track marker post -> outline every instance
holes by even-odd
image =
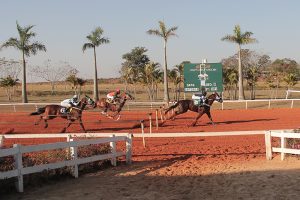
[[[148,113],[149,119],[149,133],[152,134],[152,113]]]
[[[140,121],[141,125],[142,135],[143,143],[144,149],[146,147],[144,133],[144,120],[142,120]]]
[[[158,109],[156,109],[156,114],[155,112],[156,120],[156,130],[158,130]]]
[[[162,111],[162,107],[160,107],[160,114],[161,122],[165,121],[163,119]]]

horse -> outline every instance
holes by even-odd
[[[35,112],[30,113],[30,115],[37,115],[41,115],[39,119],[39,120],[35,122],[35,126],[39,124],[41,120],[44,120],[44,124],[45,124],[44,128],[48,128],[48,124],[47,120],[49,120],[53,119],[57,117],[60,117],[68,120],[68,122],[67,126],[63,128],[61,132],[64,133],[69,126],[76,120],[78,120],[80,124],[82,131],[86,132],[82,122],[82,113],[86,106],[91,106],[89,107],[95,108],[95,103],[89,96],[85,95],[80,101],[77,107],[74,107],[70,108],[69,112],[65,112],[67,108],[59,105],[47,105],[44,107],[40,108]],[[41,114],[45,113],[42,116]]]
[[[116,120],[116,121],[120,119],[120,113],[127,100],[134,100],[134,97],[130,94],[126,92],[123,93],[119,96],[121,97],[116,98],[114,102],[108,102],[107,98],[103,98],[99,99],[96,103],[96,107],[100,108],[102,111],[106,109],[108,110],[106,111],[111,111],[112,113],[113,114],[108,114],[108,112],[107,112],[106,117]]]
[[[165,110],[165,114],[166,114],[171,110],[175,108],[178,108],[170,117],[169,119],[173,119],[174,120],[176,115],[182,114],[188,111],[189,110],[195,112],[199,113],[198,114],[196,118],[192,123],[191,126],[195,126],[198,120],[203,114],[207,114],[207,115],[213,125],[214,123],[210,113],[210,109],[214,101],[217,101],[221,103],[223,102],[223,100],[220,95],[216,92],[214,92],[214,93],[208,96],[203,105],[199,106],[195,105],[193,100],[180,100]]]

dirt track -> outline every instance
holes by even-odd
[[[197,199],[295,199],[300,196],[300,191],[298,185],[300,178],[300,160],[290,157],[285,161],[280,161],[277,154],[272,161],[265,161],[264,136],[253,135],[255,136],[240,136],[193,138],[165,138],[147,139],[147,147],[144,149],[140,138],[134,138],[133,165],[129,166],[123,165],[93,174],[82,175],[78,180],[67,180],[56,185],[50,185],[33,189],[25,188],[25,194],[7,197],[7,199],[77,199]],[[159,128],[158,132],[197,132],[204,131],[208,132],[221,131],[254,130],[287,129],[293,129],[298,128],[300,124],[299,109],[272,109],[268,110],[212,110],[212,117],[218,125],[214,126],[207,124],[209,120],[204,116],[195,128],[187,126],[195,115],[194,113],[189,113],[179,116],[177,120],[168,122],[164,126]],[[100,123],[96,121],[95,113],[86,113],[83,119],[88,132],[140,132],[140,128],[130,129],[138,120],[149,118],[143,113],[125,112],[120,123],[114,123],[102,117]],[[0,122],[20,122],[14,126],[16,133],[55,133],[62,127],[61,120],[51,121],[48,129],[41,129],[41,125],[36,127],[32,125],[36,117],[27,117],[24,112],[22,115],[13,114],[9,115],[0,114]],[[68,132],[80,132],[79,125],[74,125]],[[36,139],[26,143],[42,142]],[[1,124],[0,130],[8,127]],[[150,129],[146,128],[146,132]]]

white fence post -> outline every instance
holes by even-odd
[[[132,160],[132,134],[128,134],[127,136],[126,143],[126,162],[127,164],[131,164],[132,162],[131,158]]]
[[[111,163],[113,166],[117,166],[116,155],[116,143],[117,142],[114,141],[110,142],[111,151],[113,155],[113,158],[111,159]],[[111,135],[110,137],[115,138],[115,135]]]
[[[293,108],[294,100],[292,100],[291,104],[291,108]]]
[[[269,100],[268,110],[269,109],[270,109],[271,104],[271,100]]]
[[[144,133],[144,120],[139,121],[141,122],[141,127],[142,135],[143,145],[144,149],[146,147]]]
[[[281,155],[281,160],[284,160],[285,158],[285,153],[283,152],[286,147],[286,138],[283,136],[281,138],[281,152],[282,150]],[[283,132],[281,133],[283,134]]]
[[[246,111],[248,108],[248,101],[246,99],[245,103],[246,101]]]
[[[149,133],[152,134],[152,113],[147,114],[149,115]]]
[[[156,109],[156,114],[155,112],[156,118],[156,130],[158,130],[158,109]]]
[[[71,148],[67,148],[66,150],[67,156],[67,158],[70,158],[71,152]],[[67,136],[67,142],[70,142],[72,140],[73,142],[72,137],[70,134]]]
[[[271,131],[265,131],[265,140],[266,154],[266,158],[267,160],[271,160],[272,158],[272,153],[271,138]]]
[[[4,140],[5,138],[2,134],[0,137],[0,149],[1,149],[4,143]]]
[[[70,149],[70,153],[71,159],[75,161],[73,172],[73,176],[76,178],[78,178],[78,166],[77,162],[78,154],[78,147],[76,146],[71,146]],[[72,138],[70,138],[68,142],[72,142],[75,140]]]
[[[23,176],[22,171],[21,171],[23,167],[22,160],[21,145],[17,144],[14,144],[13,147],[16,148],[17,148],[17,152],[14,156],[15,163],[15,167],[18,171],[18,175],[17,179],[18,181],[16,183],[16,187],[18,192],[22,192],[24,191],[23,180]]]
[[[224,110],[224,100],[221,105],[222,106],[222,110]]]

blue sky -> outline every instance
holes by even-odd
[[[82,45],[87,42],[86,37],[93,29],[99,26],[104,30],[104,36],[109,38],[111,42],[97,48],[98,70],[98,76],[106,78],[111,77],[118,77],[123,54],[130,52],[134,47],[140,46],[148,49],[147,55],[154,61],[163,64],[163,44],[161,38],[146,34],[146,30],[158,28],[158,20],[163,20],[167,27],[178,26],[177,37],[170,38],[168,42],[168,64],[170,68],[183,61],[200,62],[204,57],[210,62],[219,62],[223,58],[233,55],[237,49],[234,44],[219,40],[224,36],[233,33],[233,28],[238,23],[243,31],[251,31],[259,43],[242,46],[261,53],[270,55],[271,59],[282,58],[290,58],[300,62],[300,27],[299,23],[300,15],[300,1],[294,0],[254,0],[250,1],[242,0],[206,0],[154,0],[148,1],[144,0],[111,0],[107,1],[97,0],[28,0],[24,1],[10,0],[1,0],[0,25],[1,29],[0,40],[1,44],[10,37],[17,37],[16,20],[21,26],[35,25],[34,30],[37,34],[36,39],[44,44],[47,49],[47,53],[41,52],[27,60],[30,65],[41,65],[45,60],[50,59],[55,62],[60,61],[66,61],[79,70],[82,78],[93,78],[93,58],[92,49],[82,53]],[[0,53],[0,57],[21,59],[20,53],[14,49],[3,49]]]

